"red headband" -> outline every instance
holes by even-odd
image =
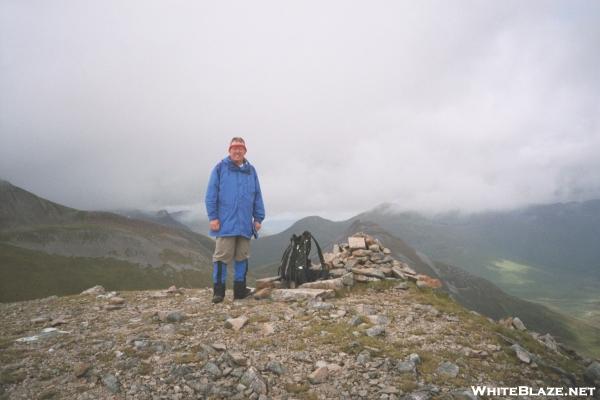
[[[233,147],[241,147],[246,151],[247,151],[246,147],[244,143],[236,142],[232,142],[229,147],[229,152],[232,148]]]

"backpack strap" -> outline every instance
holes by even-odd
[[[302,234],[307,238],[309,245],[309,251],[310,249],[310,244],[311,238],[315,244],[317,249],[317,253],[320,263],[321,267],[320,272],[320,277],[318,278],[322,278],[326,277],[325,264],[321,248],[316,239],[309,231],[306,231]],[[308,253],[307,256],[308,258]]]

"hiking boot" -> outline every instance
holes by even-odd
[[[213,294],[212,303],[220,303],[224,300],[226,287],[225,288],[225,284],[223,284],[215,283],[213,287]]]
[[[246,287],[246,282],[244,281],[235,281],[234,284],[234,299],[243,299],[249,296],[252,292],[252,290]]]

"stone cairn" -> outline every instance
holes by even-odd
[[[383,246],[379,240],[363,232],[359,232],[349,237],[347,243],[334,244],[332,252],[323,254],[325,264],[324,268],[328,273],[329,279],[307,282],[294,289],[284,289],[283,283],[279,281],[279,276],[260,279],[256,280],[256,287],[255,298],[260,299],[270,297],[275,300],[288,301],[296,300],[300,298],[329,298],[335,296],[335,291],[341,289],[364,283],[391,280],[399,281],[398,289],[408,289],[407,281],[412,281],[420,288],[438,288],[442,286],[440,280],[415,272],[409,265],[393,258],[390,249]],[[314,265],[310,268],[321,269],[320,264]]]

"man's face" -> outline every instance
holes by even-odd
[[[242,143],[232,142],[234,143],[230,146],[229,155],[230,157],[233,162],[239,165],[243,162],[246,152],[245,147]]]

